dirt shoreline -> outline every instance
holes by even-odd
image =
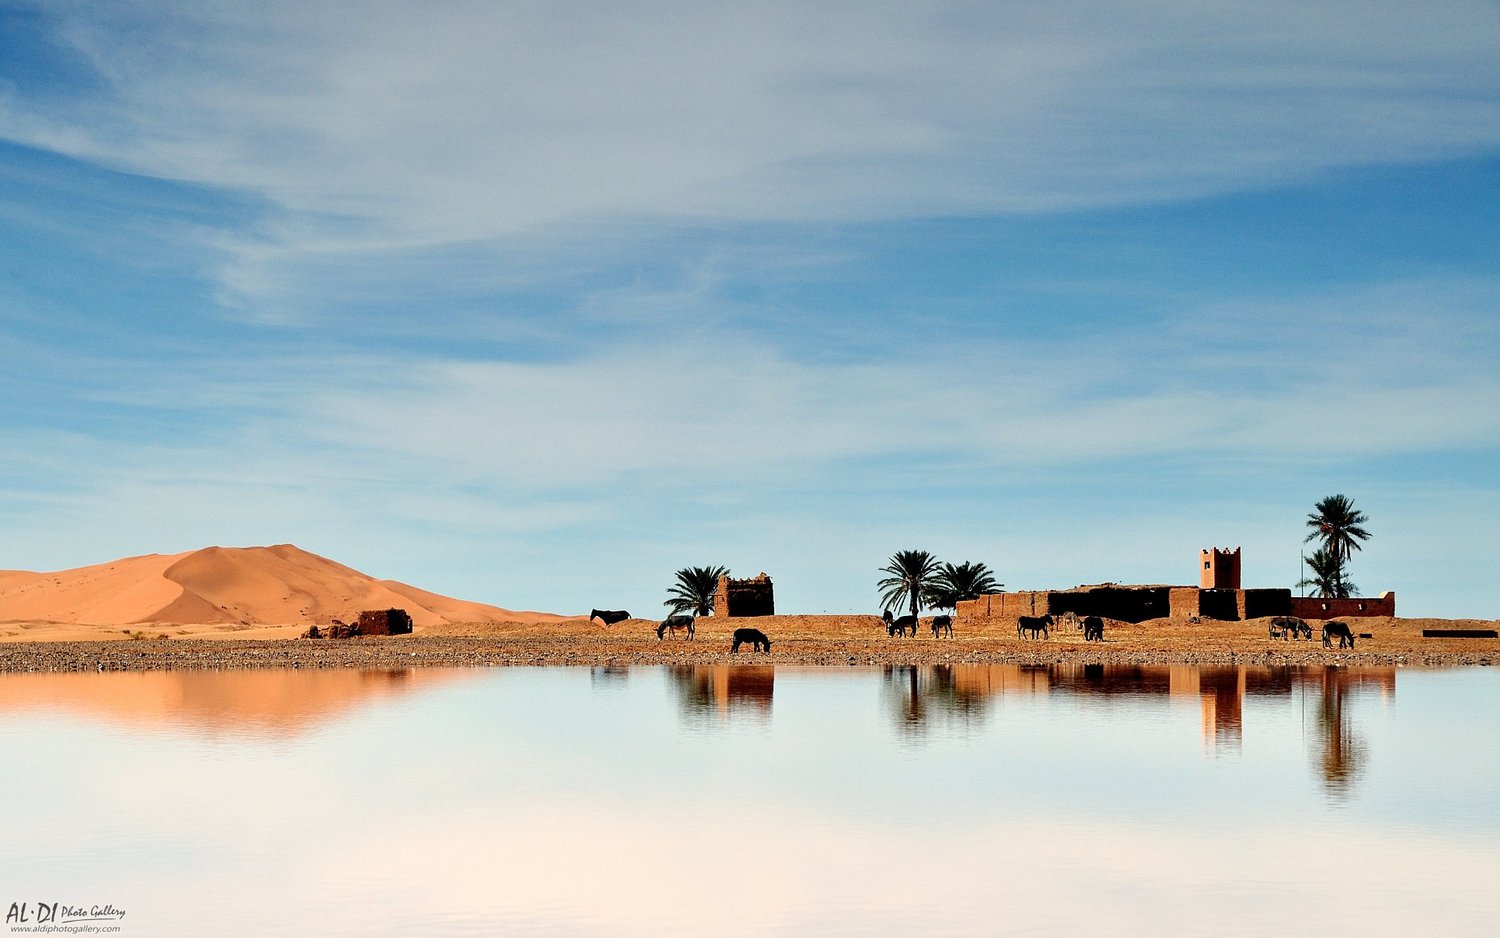
[[[1257,623],[1119,623],[1107,633],[1105,643],[1086,643],[1072,632],[1044,641],[1020,640],[998,627],[972,630],[972,634],[951,639],[889,637],[863,617],[787,617],[733,621],[763,625],[775,640],[773,654],[730,653],[727,629],[700,624],[696,641],[657,640],[644,622],[609,629],[578,623],[566,630],[544,630],[533,625],[485,626],[485,634],[463,634],[463,627],[450,627],[454,634],[422,634],[342,640],[182,638],[140,640],[0,642],[0,673],[305,668],[405,669],[410,668],[521,666],[585,666],[598,667],[780,664],[802,666],[916,666],[958,664],[1234,665],[1272,667],[1313,665],[1426,667],[1487,666],[1500,663],[1500,640],[1427,640],[1419,637],[1424,620],[1386,620],[1384,627],[1363,623],[1376,634],[1354,650],[1324,649],[1319,642],[1269,640]]]

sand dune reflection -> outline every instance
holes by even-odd
[[[325,670],[267,669],[263,670],[16,674],[0,676],[0,716],[26,712],[63,711],[135,726],[183,727],[215,734],[253,733],[290,736],[333,719],[371,701],[461,679],[471,672],[463,669]]]

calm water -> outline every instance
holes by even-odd
[[[1500,907],[1500,748],[1494,739],[1500,680],[1491,670],[1287,669],[956,666],[907,669],[518,669],[388,672],[238,672],[0,676],[0,732],[6,798],[0,799],[0,907],[22,906],[34,922],[40,904],[124,909],[120,935],[839,934],[1412,934],[1492,934]]]

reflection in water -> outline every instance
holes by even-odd
[[[1239,750],[1243,739],[1244,702],[1247,697],[1290,697],[1297,691],[1317,693],[1316,720],[1321,776],[1330,794],[1344,793],[1357,775],[1364,755],[1364,746],[1352,726],[1344,701],[1352,691],[1371,690],[1387,698],[1395,692],[1395,668],[1142,666],[1091,664],[1055,665],[944,665],[917,667],[888,667],[883,670],[885,695],[902,733],[925,733],[935,715],[968,719],[983,716],[993,701],[1005,695],[1062,694],[1105,697],[1120,696],[1196,699],[1201,709],[1204,749],[1209,753]]]
[[[253,731],[290,736],[379,698],[410,693],[418,689],[461,679],[466,670],[410,669],[370,670],[336,669],[251,669],[228,671],[176,671],[10,674],[0,681],[0,715],[40,710],[62,710],[133,725],[182,725],[212,733]]]
[[[727,716],[737,713],[748,713],[764,719],[770,715],[774,683],[775,668],[771,666],[714,665],[671,667],[667,669],[668,676],[678,692],[685,714],[691,716]]]
[[[1344,797],[1364,767],[1366,748],[1361,736],[1356,732],[1346,708],[1346,701],[1351,693],[1375,689],[1386,699],[1394,692],[1394,672],[1387,680],[1372,669],[1353,669],[1329,667],[1316,674],[1319,694],[1315,713],[1321,774],[1328,792],[1336,797]]]
[[[982,716],[987,708],[987,698],[996,692],[991,688],[977,686],[973,682],[960,680],[958,671],[951,665],[935,665],[926,667],[902,666],[888,666],[883,669],[885,696],[896,713],[898,727],[908,733],[922,733],[933,714],[965,720]]]
[[[615,686],[622,684],[627,680],[631,669],[627,666],[606,666],[602,667],[591,667],[590,672],[591,686],[597,688]]]

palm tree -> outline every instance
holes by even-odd
[[[1320,540],[1337,568],[1338,577],[1342,580],[1352,552],[1362,549],[1359,542],[1368,539],[1371,535],[1361,526],[1369,520],[1364,513],[1354,508],[1353,500],[1342,494],[1326,497],[1316,504],[1314,512],[1308,515],[1307,526],[1312,529],[1304,541]],[[1351,587],[1342,591],[1345,597],[1353,591]]]
[[[878,583],[878,587],[883,591],[881,600],[886,610],[896,609],[903,601],[909,602],[910,614],[915,617],[919,614],[922,602],[934,585],[939,563],[928,551],[907,550],[899,551],[890,558],[890,562],[879,571],[890,575]]]
[[[949,563],[942,563],[925,597],[928,605],[937,608],[954,609],[958,602],[977,598],[982,594],[999,592],[1004,586],[996,582],[992,571],[983,562],[975,563],[965,562],[956,566]]]
[[[676,582],[669,592],[669,599],[664,603],[673,614],[691,613],[698,616],[705,616],[711,614],[720,577],[728,575],[729,569],[723,566],[683,568],[676,572]]]
[[[1336,558],[1328,549],[1319,549],[1304,560],[1312,574],[1298,582],[1297,587],[1311,587],[1320,598],[1347,598],[1357,591],[1356,587],[1345,579],[1343,562]]]

